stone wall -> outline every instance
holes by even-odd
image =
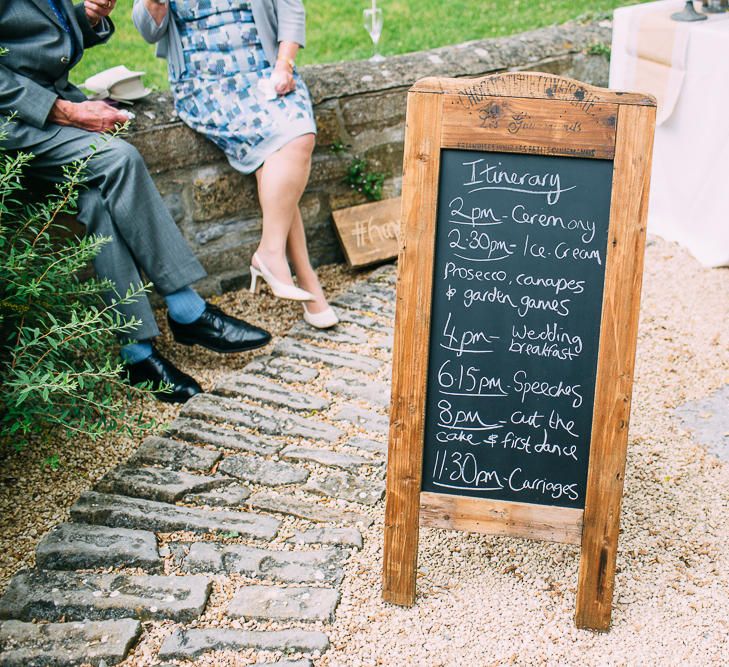
[[[361,61],[303,67],[301,72],[311,91],[319,132],[311,178],[301,203],[313,263],[320,264],[343,259],[331,224],[331,211],[366,201],[342,181],[354,155],[369,159],[372,169],[386,173],[385,197],[397,196],[400,192],[406,98],[406,91],[413,82],[425,76],[473,77],[508,70],[544,71],[567,76],[597,85],[607,85],[608,65],[603,49],[594,46],[610,44],[610,23],[566,24],[508,37],[472,42],[389,58],[378,64]],[[140,149],[174,217],[210,275],[199,287],[206,294],[239,288],[247,282],[249,261],[259,239],[261,222],[253,176],[243,176],[230,168],[219,150],[176,120],[169,93],[157,95],[134,108],[137,116],[130,140]],[[336,153],[331,149],[334,143],[345,145],[345,149]]]

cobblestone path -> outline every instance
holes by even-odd
[[[93,490],[82,494],[71,510],[71,522],[54,527],[38,544],[36,568],[15,575],[0,603],[0,667],[54,665],[183,664],[210,657],[212,651],[236,651],[244,665],[306,667],[328,648],[327,628],[335,617],[345,564],[353,550],[363,547],[360,527],[372,524],[375,504],[383,497],[395,280],[394,266],[381,268],[334,301],[343,321],[334,331],[320,332],[300,323],[274,345],[272,354],[257,358],[242,370],[221,379],[213,392],[192,398],[162,436],[147,437],[131,459],[104,477]]]

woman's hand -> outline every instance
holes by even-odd
[[[161,24],[168,11],[168,4],[159,2],[155,0],[143,0],[146,8],[148,12],[158,26]]]
[[[276,82],[274,87],[277,94],[280,95],[285,95],[295,90],[296,84],[291,66],[284,61],[278,60],[274,69],[274,75]]]
[[[275,90],[278,95],[284,95],[293,91],[296,87],[296,83],[293,75],[294,65],[294,61],[300,47],[296,42],[283,41],[279,43],[279,48],[277,58],[274,69],[274,74],[278,80],[275,85]]]

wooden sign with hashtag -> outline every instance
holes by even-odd
[[[363,267],[386,261],[397,257],[399,246],[398,242],[400,221],[401,197],[352,207],[333,212],[335,227],[342,246],[348,265],[353,268]]]

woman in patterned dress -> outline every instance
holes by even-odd
[[[337,317],[328,304],[309,260],[299,202],[308,180],[316,129],[308,90],[296,71],[294,61],[299,48],[305,44],[305,13],[300,0],[134,0],[133,21],[146,41],[157,43],[157,55],[168,59],[170,82],[176,109],[184,123],[206,136],[222,149],[233,167],[246,174],[255,172],[263,218],[261,241],[251,261],[252,290],[258,277],[265,278],[275,295],[304,302],[304,319],[314,326],[325,328],[337,324]],[[298,287],[294,285],[289,260],[296,275]]]

